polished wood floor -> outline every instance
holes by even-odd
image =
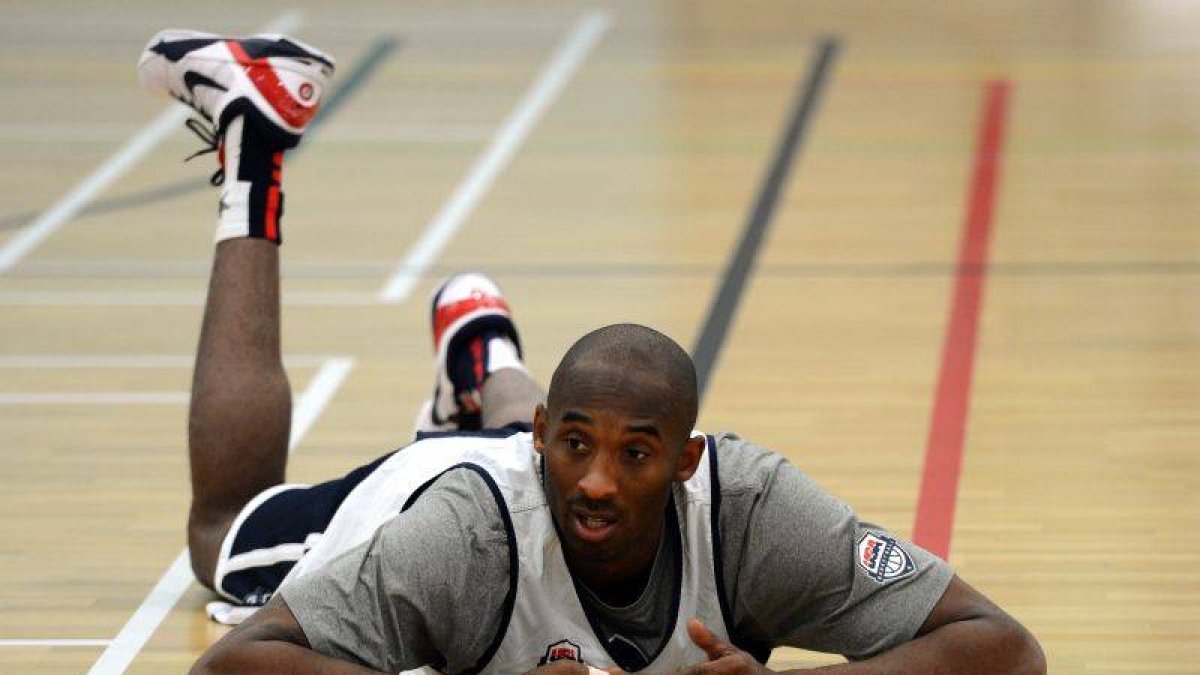
[[[401,444],[432,379],[424,298],[438,278],[452,270],[481,267],[499,279],[515,306],[534,370],[545,378],[573,338],[598,325],[625,320],[650,323],[690,346],[699,332],[819,38],[832,34],[843,43],[717,365],[700,422],[705,430],[730,429],[785,454],[872,520],[912,533],[986,81],[1011,83],[950,562],[1039,635],[1055,673],[1195,673],[1200,667],[1200,501],[1194,488],[1200,462],[1200,8],[1185,2],[680,2],[398,3],[357,0],[302,8],[296,34],[336,54],[344,78],[384,39],[399,41],[287,164],[285,346],[298,399],[331,364],[353,364],[295,451],[292,477],[319,481]],[[151,592],[181,551],[186,503],[185,399],[207,273],[216,193],[196,190],[164,200],[147,191],[206,175],[211,159],[179,163],[197,144],[181,127],[97,196],[109,209],[68,219],[0,277],[0,673],[82,673],[137,633],[129,673],[180,673],[223,631],[201,616],[207,596],[193,585],[180,598]],[[279,3],[83,3],[55,1],[0,5],[0,251],[113,156],[165,108],[137,88],[133,64],[146,38],[164,25],[250,33],[292,8]],[[381,304],[376,292],[462,182],[561,43],[588,15],[612,21],[402,303]],[[830,663],[829,657],[783,650],[775,665]]]

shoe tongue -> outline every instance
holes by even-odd
[[[448,372],[457,392],[478,390],[489,374],[503,368],[523,368],[515,345],[506,332],[496,328],[485,328],[462,342],[448,355]]]
[[[448,373],[457,393],[470,392],[478,389],[487,375],[487,347],[490,331],[482,331],[465,340],[460,341],[454,350],[448,354]]]

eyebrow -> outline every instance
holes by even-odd
[[[643,424],[639,425],[630,425],[626,427],[626,431],[636,433],[641,433],[661,439],[661,435],[657,427],[651,424]]]
[[[588,416],[582,413],[575,411],[567,411],[561,416],[560,421],[565,422],[574,422],[590,424],[594,421]]]
[[[640,424],[628,425],[625,430],[631,433],[641,433],[661,439],[661,433],[655,425],[646,423],[648,424]],[[594,419],[587,415],[578,411],[568,410],[560,418],[560,422],[592,424]]]

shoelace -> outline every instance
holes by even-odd
[[[185,126],[199,137],[206,146],[184,159],[186,162],[203,155],[218,151],[220,147],[220,140],[215,128],[212,124],[198,118],[190,118],[185,121]],[[210,184],[214,186],[219,186],[223,184],[225,176],[224,166],[222,164],[212,175],[209,180]]]

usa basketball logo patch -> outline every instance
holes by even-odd
[[[569,660],[583,663],[580,647],[569,640],[564,639],[549,645],[545,654],[538,662],[538,666],[543,666],[558,661]]]
[[[891,537],[867,531],[857,544],[857,564],[879,583],[886,583],[906,577],[915,572],[915,565],[910,555]]]

